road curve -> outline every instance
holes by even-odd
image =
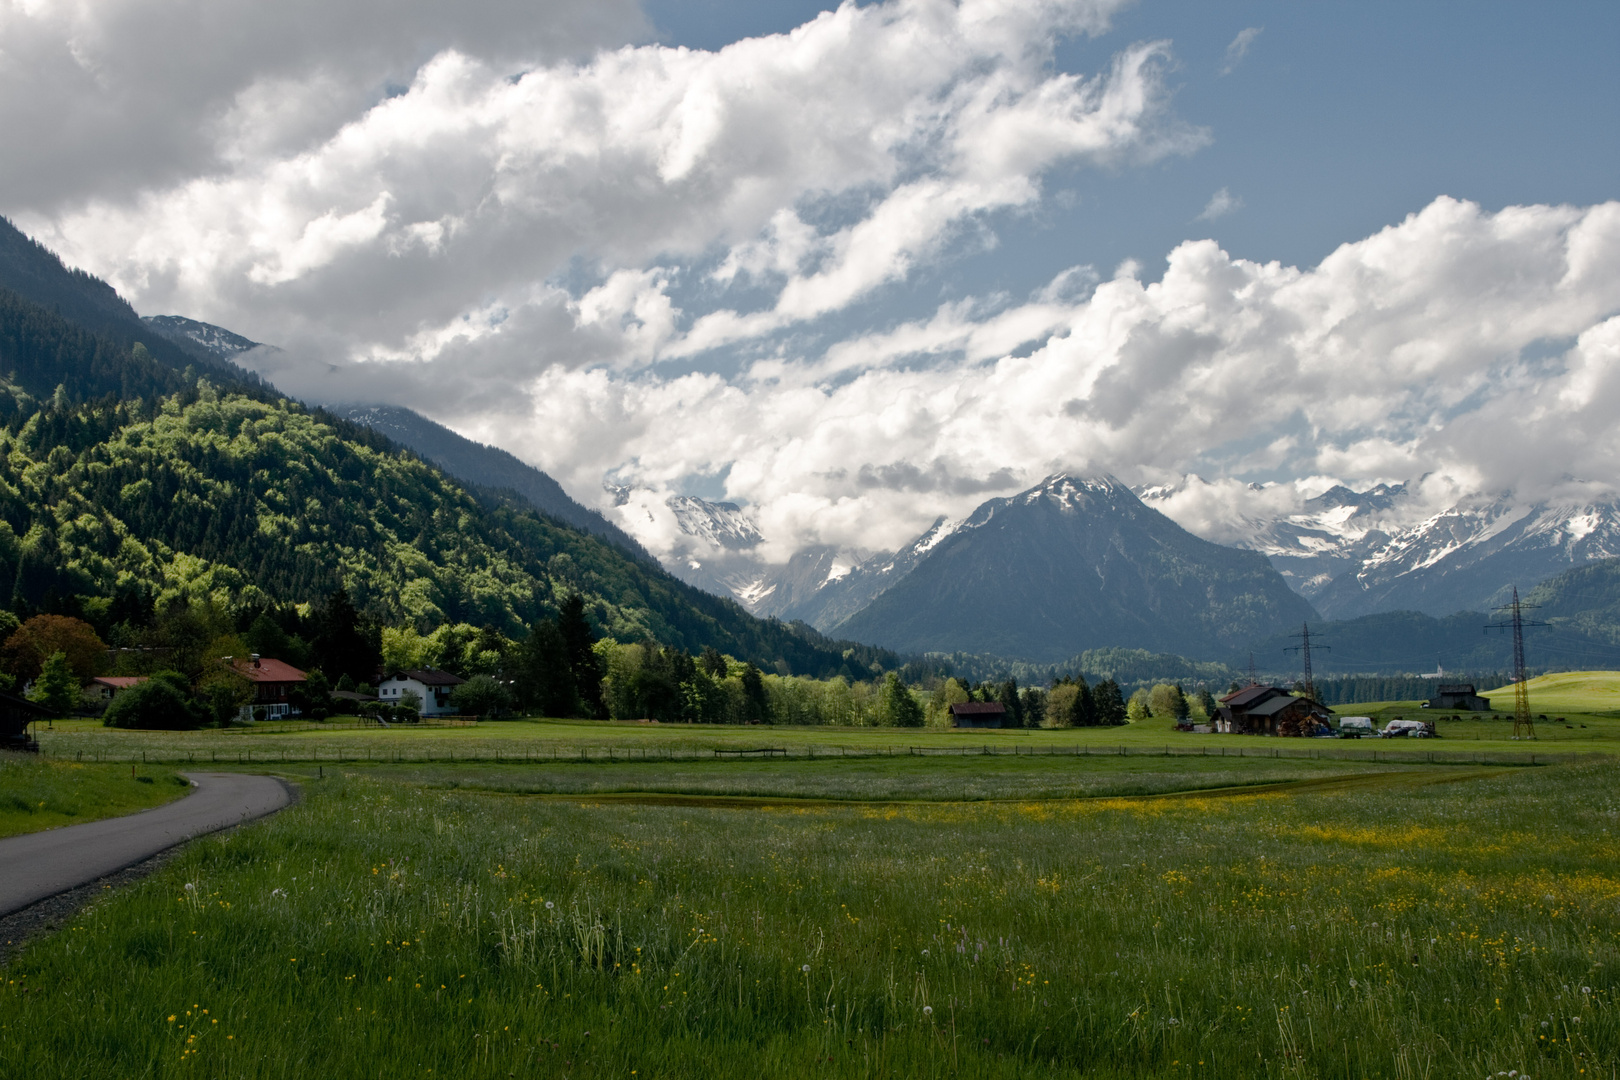
[[[190,794],[167,805],[120,817],[0,839],[0,917],[135,864],[191,838],[273,813],[291,803],[293,794],[284,782],[268,776],[224,773],[184,773],[195,786]]]

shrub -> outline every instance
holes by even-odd
[[[147,680],[119,693],[108,706],[103,718],[104,725],[117,728],[156,730],[190,730],[202,726],[204,717],[191,700],[186,680],[178,672],[159,672]]]
[[[455,688],[451,694],[451,701],[460,712],[480,716],[497,715],[510,705],[511,695],[508,688],[490,675],[480,673]]]

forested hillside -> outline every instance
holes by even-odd
[[[577,590],[597,631],[624,640],[652,639],[680,650],[714,649],[784,672],[865,677],[878,652],[834,644],[808,628],[755,619],[735,604],[688,587],[654,565],[524,506],[482,502],[419,456],[366,429],[284,398],[225,365],[186,362],[173,342],[147,347],[134,314],[101,283],[70,270],[24,237],[27,249],[0,241],[0,279],[17,280],[19,266],[39,272],[23,279],[58,300],[50,308],[0,288],[0,599],[23,615],[39,610],[90,616],[104,628],[113,611],[138,621],[179,600],[244,611],[299,604],[320,605],[342,587],[372,623],[430,630],[439,625],[473,624],[520,638]],[[119,332],[93,330],[58,313],[82,309]]]

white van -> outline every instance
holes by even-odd
[[[1377,731],[1370,717],[1358,716],[1346,716],[1339,719],[1338,727],[1340,738],[1376,737]]]

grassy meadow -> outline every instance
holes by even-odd
[[[735,802],[501,792],[564,767],[303,767],[303,801],[269,820],[193,843],[154,876],[97,904],[11,962],[0,997],[0,1074],[8,1077],[157,1076],[777,1077],[1254,1076],[1301,1077],[1612,1077],[1620,1060],[1620,767],[1608,760],[1535,768],[1382,768],[1248,760],[1240,768],[1316,769],[1296,786],[1107,798],[1157,781],[1152,758],[1022,758],[903,763],[941,770],[926,793],[1012,795],[1062,786],[1106,797],[851,804],[768,802],[791,768],[808,772],[801,788],[825,788],[837,763],[746,763],[725,774],[760,798]],[[701,771],[646,780],[668,766],[623,769],[641,787],[705,786]],[[1234,762],[1177,758],[1183,787],[1200,787]],[[920,786],[898,770],[855,785],[870,794]]]
[[[43,759],[33,754],[0,753],[0,838],[126,814],[161,805],[189,793],[189,783],[172,768],[165,766],[133,767],[126,764],[91,764]]]

